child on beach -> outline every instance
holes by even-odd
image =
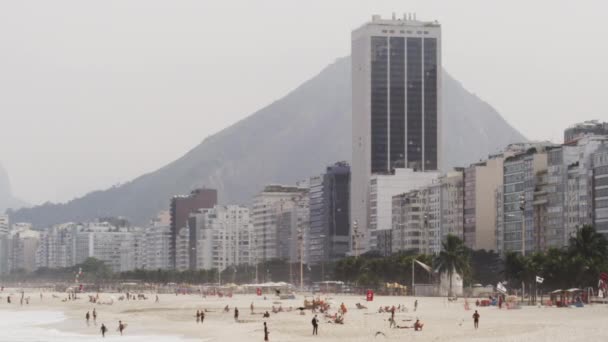
[[[478,329],[479,323],[480,314],[476,310],[472,317],[473,317],[474,321],[474,328],[477,329]]]
[[[102,323],[101,328],[102,337],[105,338],[105,333],[106,335],[107,330],[106,326]]]
[[[268,323],[264,322],[264,341],[269,341],[269,333],[268,329],[267,324]]]

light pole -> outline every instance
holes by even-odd
[[[523,192],[519,197],[520,209],[522,216],[522,248],[521,246],[522,250],[521,249],[522,256],[525,256],[526,248],[526,237],[525,222],[526,218],[525,217],[525,208],[526,202],[525,195]]]
[[[299,248],[300,274],[300,290],[303,290],[303,230],[299,227],[297,231],[298,233]]]
[[[358,222],[359,221],[355,220],[353,222],[353,248],[355,253],[355,257],[358,258],[358,233]]]
[[[325,253],[326,249],[325,248],[327,246],[322,246],[324,247],[323,253],[323,257],[321,259],[321,280],[322,282],[325,281],[324,267],[325,257]],[[322,241],[328,236],[324,235],[319,235],[318,238],[320,238]],[[325,241],[324,244],[325,245]]]
[[[257,284],[259,283],[258,276],[258,250],[257,245],[258,239],[256,238],[254,238],[254,242],[255,246],[254,251],[255,249],[255,283]]]

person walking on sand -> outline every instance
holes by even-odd
[[[93,309],[92,314],[93,320],[95,324],[96,322],[97,314],[95,309]]]
[[[106,335],[107,330],[106,326],[102,323],[101,328],[102,338],[105,338],[105,333]]]
[[[89,324],[90,316],[90,312],[89,314],[88,310],[85,316],[86,322],[88,326]]]
[[[252,301],[250,305],[251,314],[253,315],[254,313],[254,305]]]
[[[315,315],[312,320],[313,331],[313,335],[318,335],[318,322],[317,315]]]
[[[200,315],[200,321],[201,325],[203,323],[205,318],[205,314],[204,310],[201,310]]]
[[[473,317],[474,321],[474,328],[477,329],[478,329],[479,323],[480,314],[479,314],[477,310],[476,310],[472,317]]]
[[[236,322],[238,322],[239,312],[238,308],[236,306],[234,309],[234,318]]]
[[[123,334],[123,332],[125,328],[125,324],[121,323],[123,322],[119,320],[118,330],[119,330],[121,337]]]
[[[269,341],[269,331],[267,325],[266,321],[265,323],[264,321],[264,341]]]
[[[196,312],[196,322],[199,323],[200,319],[200,312],[198,309]]]
[[[417,299],[416,298],[414,305],[414,312],[416,312],[417,311],[418,303]]]
[[[155,298],[155,303],[158,303],[159,302],[159,298],[158,293]]]

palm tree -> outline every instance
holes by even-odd
[[[583,266],[578,268],[579,273],[577,279],[580,285],[589,285],[593,284],[600,272],[601,268],[605,264],[608,257],[608,240],[601,234],[597,233],[593,226],[584,226],[576,232],[576,236],[570,238],[570,242],[568,251],[572,260],[578,260]]]
[[[442,249],[436,260],[436,264],[438,265],[437,269],[440,273],[447,272],[449,280],[449,285],[448,296],[452,296],[452,285],[454,272],[458,273],[464,276],[464,274],[468,272],[470,268],[468,250],[464,245],[462,240],[453,235],[448,235],[445,241],[442,242]]]
[[[589,260],[594,259],[605,259],[608,254],[608,242],[602,234],[597,233],[593,226],[584,226],[579,230],[577,231],[576,236],[570,238],[569,250],[572,254],[577,255]]]

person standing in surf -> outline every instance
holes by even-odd
[[[267,325],[266,321],[265,323],[264,321],[264,341],[269,341],[269,331]]]

